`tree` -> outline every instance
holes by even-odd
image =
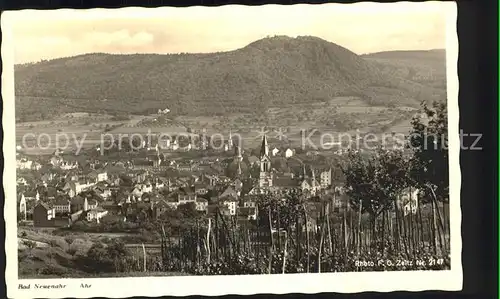
[[[401,191],[408,186],[410,182],[407,173],[407,168],[408,162],[403,155],[403,151],[397,150],[387,150],[379,149],[376,154],[366,157],[359,153],[349,152],[349,159],[347,167],[343,168],[345,179],[345,184],[351,205],[354,209],[359,210],[361,214],[366,212],[370,215],[374,225],[375,219],[383,212],[392,208]]]
[[[413,154],[411,161],[411,176],[422,189],[429,191],[427,186],[433,189],[437,199],[441,201],[447,201],[449,194],[448,152],[448,146],[447,129],[448,127],[446,102],[433,102],[432,107],[428,107],[426,103],[422,102],[421,114],[414,117],[411,122],[412,128],[409,138],[408,146],[412,150]]]
[[[130,254],[124,243],[115,239],[107,245],[100,242],[94,243],[85,256],[78,258],[77,262],[87,271],[95,273],[110,272],[118,272],[125,267],[123,263]]]
[[[445,206],[443,203],[443,213],[442,217],[438,207],[438,200],[444,203],[449,200],[448,146],[447,131],[448,126],[447,119],[447,110],[445,102],[433,102],[432,107],[428,107],[426,103],[422,102],[422,113],[413,118],[412,123],[412,130],[410,135],[408,144],[413,153],[411,161],[410,174],[415,183],[428,195],[423,198],[427,201],[431,201],[433,224],[433,234],[434,238],[433,242],[435,254],[437,252],[438,242],[441,246],[445,243],[443,233],[446,229],[446,218]]]
[[[268,211],[271,210],[272,228],[289,228],[295,224],[295,220],[302,212],[302,206],[305,201],[305,196],[299,191],[296,192],[285,192],[281,194],[265,195],[261,195],[257,200],[259,211],[259,216],[261,223],[267,225],[269,224]]]

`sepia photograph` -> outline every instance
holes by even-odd
[[[75,10],[13,11],[2,15],[2,58],[3,64],[2,83],[5,169],[4,173],[7,261],[6,277],[9,294],[58,296],[197,295],[305,292],[349,292],[440,289],[460,290],[462,286],[460,219],[460,185],[458,107],[456,4],[433,1],[422,3],[380,3],[141,8]],[[223,285],[214,291],[214,282]]]

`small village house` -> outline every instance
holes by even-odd
[[[53,220],[55,217],[55,209],[45,203],[40,202],[34,207],[33,216],[33,225],[36,227],[49,227],[53,225]]]
[[[90,222],[93,221],[97,221],[95,222],[99,223],[101,218],[108,214],[108,211],[102,208],[93,208],[95,209],[88,210],[86,216],[86,220]]]

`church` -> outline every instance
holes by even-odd
[[[259,157],[259,163],[260,165],[258,182],[256,183],[254,188],[250,192],[250,194],[262,194],[296,189],[297,190],[307,191],[314,194],[321,189],[321,185],[317,181],[315,177],[315,172],[311,169],[312,175],[311,179],[306,172],[305,164],[303,167],[303,173],[296,177],[291,173],[278,173],[272,168],[272,164],[267,136],[265,134],[262,140]]]

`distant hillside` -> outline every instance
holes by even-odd
[[[361,55],[364,58],[393,59],[410,60],[423,60],[427,62],[430,61],[434,61],[438,63],[444,63],[446,58],[446,53],[445,49],[436,49],[432,50],[427,50],[405,51],[389,51],[379,52]]]
[[[439,86],[435,88],[410,79],[395,71],[387,71],[387,63],[362,57],[336,44],[314,37],[301,37],[293,38],[281,36],[261,39],[235,51],[206,54],[179,54],[163,55],[151,54],[117,55],[97,53],[16,66],[16,116],[19,120],[48,119],[55,115],[74,111],[118,113],[149,113],[168,106],[172,114],[213,116],[231,113],[260,113],[272,107],[327,101],[338,96],[357,96],[374,106],[397,105],[416,106],[421,99],[444,98],[444,89]]]
[[[418,51],[393,51],[379,52],[360,56],[373,63],[377,64],[382,71],[390,75],[404,78],[411,81],[433,87],[439,89],[446,89],[446,51],[443,49],[434,49],[436,50]]]

